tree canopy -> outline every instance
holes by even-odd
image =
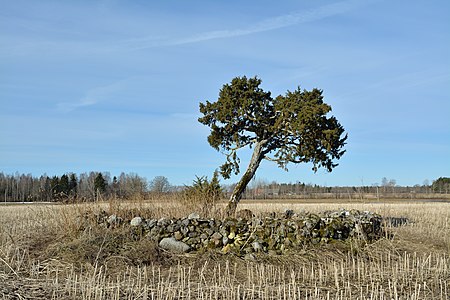
[[[94,185],[96,197],[98,199],[99,196],[106,191],[107,183],[107,182],[103,176],[102,173],[99,172],[95,178],[94,181]]]
[[[230,84],[225,84],[220,91],[217,101],[200,103],[200,112],[204,115],[197,120],[203,124],[209,126],[211,130],[208,141],[212,147],[226,154],[226,161],[220,168],[221,173],[224,178],[229,178],[233,172],[237,175],[240,171],[237,150],[248,146],[254,149],[250,163],[246,171],[237,185],[230,199],[229,210],[233,213],[245,188],[254,175],[262,159],[273,161],[281,168],[287,170],[288,163],[312,163],[312,168],[315,173],[321,166],[330,172],[337,166],[336,160],[340,158],[344,153],[343,147],[347,138],[344,129],[335,117],[326,115],[331,111],[331,106],[323,102],[322,90],[314,88],[310,91],[298,89],[291,91],[287,91],[285,95],[280,95],[274,98],[260,87],[261,79],[256,77],[250,78],[244,76],[233,78]]]
[[[448,177],[439,177],[437,180],[433,181],[432,186],[433,191],[441,193],[443,192],[448,193],[448,192],[450,189],[450,178]]]
[[[155,193],[165,193],[169,191],[170,189],[170,184],[168,179],[164,176],[156,176],[150,183],[150,190]]]

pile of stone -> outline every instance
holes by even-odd
[[[342,209],[338,211],[330,211],[318,214],[306,213],[295,213],[288,209],[282,214],[272,214],[266,217],[212,219],[202,218],[195,212],[186,217],[170,219],[166,218],[156,219],[145,219],[139,216],[129,220],[124,220],[114,215],[97,217],[98,222],[112,229],[118,226],[130,226],[130,230],[159,243],[160,247],[171,251],[180,252],[198,251],[210,249],[216,249],[224,253],[234,253],[238,255],[245,255],[257,252],[262,252],[274,254],[281,254],[290,249],[294,249],[306,243],[327,243],[337,240],[344,240],[350,238],[359,238],[368,241],[375,240],[383,236],[382,219],[380,215],[365,211]]]

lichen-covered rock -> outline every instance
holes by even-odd
[[[130,225],[133,226],[137,226],[141,225],[143,221],[141,217],[135,217],[130,221]]]
[[[107,222],[111,224],[111,223],[115,223],[117,219],[117,216],[113,214],[114,215],[109,216],[107,220]]]
[[[189,220],[199,219],[200,218],[199,214],[194,212],[195,213],[191,213],[188,217]]]
[[[220,232],[216,232],[212,234],[211,237],[212,240],[221,240],[223,238],[222,234],[218,233]]]
[[[157,225],[157,220],[153,219],[148,219],[150,220],[146,220],[146,226],[148,229],[152,229],[153,227]]]
[[[252,243],[253,250],[256,252],[259,252],[263,250],[263,246],[257,241],[256,241]]]
[[[123,223],[123,219],[119,217],[114,214],[108,217],[106,221],[108,225],[108,227],[113,227],[119,225]]]
[[[177,240],[181,240],[183,238],[183,234],[179,231],[176,231],[174,234],[174,238]]]

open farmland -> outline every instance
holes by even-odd
[[[327,244],[308,245],[284,255],[260,254],[253,260],[247,260],[231,255],[224,255],[217,252],[174,254],[158,248],[156,244],[146,239],[134,239],[125,229],[111,230],[92,223],[91,227],[80,231],[79,216],[85,214],[93,214],[102,210],[119,215],[154,217],[182,217],[192,212],[171,199],[167,201],[141,201],[122,203],[117,202],[71,205],[0,205],[0,296],[4,299],[285,299],[450,299],[450,203],[445,202],[339,203],[310,203],[291,201],[264,202],[244,201],[240,204],[240,209],[247,208],[259,216],[273,211],[280,212],[287,208],[297,212],[304,211],[317,212],[342,208],[349,209],[367,210],[391,217],[404,217],[410,220],[409,224],[388,228],[389,234],[385,238],[369,244],[359,240]]]

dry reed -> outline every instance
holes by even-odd
[[[150,202],[140,201],[124,203],[116,202],[93,204],[33,206],[0,206],[0,299],[29,299],[33,298],[52,299],[450,299],[450,203],[353,203],[325,204],[244,202],[241,206],[259,214],[288,208],[297,211],[306,210],[312,212],[331,210],[339,208],[369,210],[385,216],[406,217],[412,220],[411,224],[389,229],[391,236],[371,244],[356,241],[305,247],[287,255],[279,256],[261,255],[251,261],[215,253],[177,255],[165,252],[150,244],[126,238],[123,232],[109,233],[105,229],[93,227],[81,230],[78,216],[103,210],[120,215],[138,214],[153,217],[171,216],[179,217],[188,213],[179,203],[168,200],[163,202],[155,201]],[[114,247],[123,249],[116,252]]]

